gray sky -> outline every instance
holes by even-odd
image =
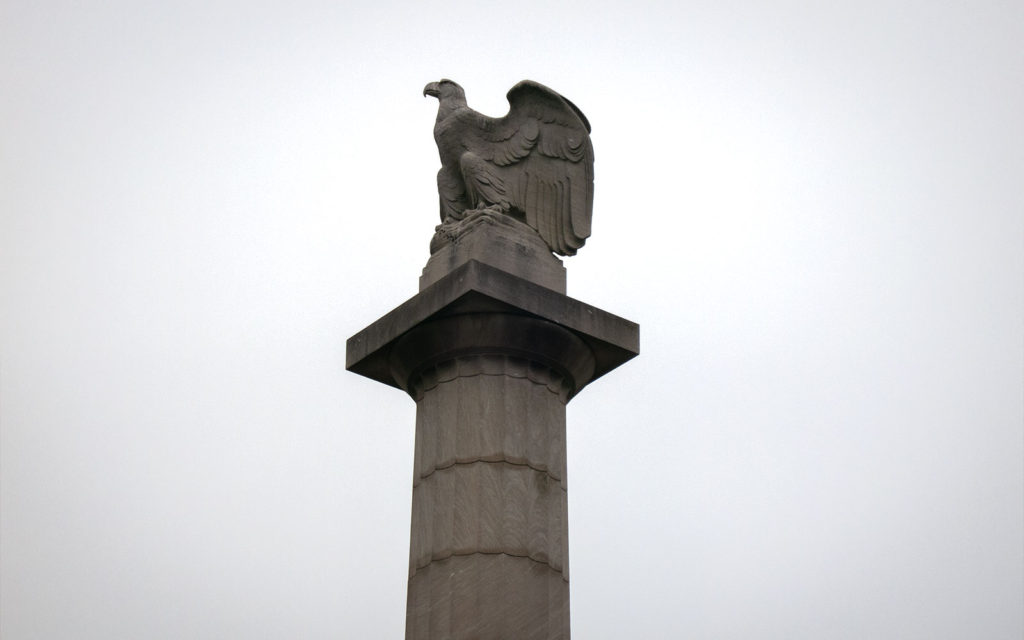
[[[471,106],[493,116],[506,112],[505,91],[524,77],[544,82],[580,105],[592,124],[597,166],[593,238],[568,266],[570,295],[641,323],[642,356],[591,386],[568,406],[572,627],[577,639],[1020,639],[1024,631],[1024,50],[1024,6],[1017,2],[740,2],[709,3],[458,3],[22,2],[0,4],[0,508],[0,634],[4,638],[402,638],[411,491],[414,403],[401,393],[344,371],[344,339],[414,294],[436,220],[434,100],[421,97],[423,84],[447,76],[465,86]]]

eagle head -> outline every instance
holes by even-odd
[[[450,100],[453,99],[458,102],[465,104],[465,93],[461,86],[449,79],[442,79],[437,82],[432,82],[426,85],[423,90],[423,95],[435,97],[440,101]]]

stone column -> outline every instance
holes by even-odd
[[[592,352],[579,337],[555,324],[527,316],[496,312],[479,312],[446,317],[419,325],[399,340],[390,356],[396,375],[409,380],[408,389],[417,402],[417,415],[406,639],[507,637],[547,639],[569,638],[567,500],[566,495],[565,404],[580,379],[588,379],[595,367]]]
[[[545,287],[482,260],[502,260],[500,253],[482,251],[461,262],[446,256],[445,274],[432,273],[428,262],[422,292],[348,340],[348,369],[404,390],[417,402],[412,517],[406,627],[406,640],[464,639],[567,640],[570,634],[565,430],[567,402],[588,383],[638,353],[638,328],[635,324],[566,297],[549,276]]]

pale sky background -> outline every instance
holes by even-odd
[[[642,355],[584,391],[568,408],[572,628],[576,639],[1021,640],[1024,628],[1024,10],[1022,2],[731,2],[655,3],[35,2],[8,0],[0,4],[0,562],[0,635],[3,639],[402,638],[410,514],[414,403],[403,393],[344,371],[344,340],[415,293],[437,215],[433,126],[437,102],[420,94],[425,83],[445,76],[461,82],[474,109],[504,115],[506,90],[525,77],[545,83],[577,103],[592,122],[596,160],[595,234],[569,267],[569,295],[640,323]]]

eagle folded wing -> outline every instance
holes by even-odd
[[[509,91],[510,112],[502,118],[491,118],[469,110],[459,116],[461,143],[465,151],[492,164],[504,187],[501,199],[525,215],[526,222],[538,232],[552,250],[563,255],[573,255],[590,234],[593,197],[593,151],[589,136],[590,127],[584,115],[569,101],[550,89],[532,81],[522,81]],[[481,197],[497,184],[496,180],[489,185],[477,185]]]
[[[526,164],[518,182],[527,220],[556,252],[572,256],[590,235],[593,198],[593,150],[589,135],[590,127],[587,119],[573,103],[557,93],[535,82],[525,81],[516,85],[508,94],[510,105],[509,119],[521,118],[537,121],[539,130],[535,152]]]

